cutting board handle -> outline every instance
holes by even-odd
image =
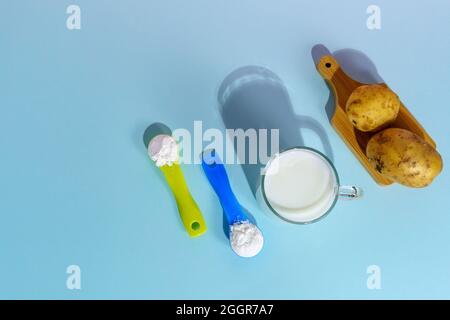
[[[337,61],[332,55],[326,55],[322,57],[321,57],[316,67],[324,79],[331,81],[331,80],[340,67],[339,63]]]

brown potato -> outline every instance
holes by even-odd
[[[430,144],[417,135],[405,129],[393,128],[388,128],[374,135],[369,141],[366,150],[366,154],[370,162],[377,171],[392,180],[406,186],[418,188],[424,187],[430,184],[437,175],[442,171],[443,165],[441,156]]]
[[[346,103],[346,113],[349,120],[358,130],[366,132],[378,130],[394,121],[398,114],[400,107],[400,101],[397,95],[388,88],[381,85],[376,84],[374,85],[364,85],[357,88],[353,91]]]

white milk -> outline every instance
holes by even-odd
[[[334,171],[330,165],[323,157],[316,153],[307,149],[292,149],[282,153],[268,164],[264,180],[264,189],[266,198],[270,205],[281,217],[294,222],[310,222],[320,217],[330,209],[336,199],[337,185],[337,180]]]

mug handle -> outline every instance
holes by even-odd
[[[299,115],[297,117],[297,121],[301,128],[305,128],[310,130],[316,133],[319,137],[321,141],[323,147],[324,153],[329,159],[332,163],[334,160],[333,153],[330,142],[326,133],[324,129],[318,121],[312,117]],[[363,193],[362,188],[355,186],[339,186],[338,194],[340,198],[351,200],[357,199],[362,197]]]
[[[358,187],[354,186],[339,186],[338,193],[339,197],[345,199],[350,200],[354,200],[362,197],[363,193],[362,189]]]
[[[311,117],[307,116],[299,115],[297,117],[297,124],[298,122],[300,128],[303,128],[308,129],[312,131],[318,135],[322,144],[324,153],[333,163],[334,160],[333,153],[330,142],[326,133],[324,129],[320,123],[315,119]]]

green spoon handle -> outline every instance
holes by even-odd
[[[183,173],[179,164],[176,163],[171,166],[161,166],[160,168],[163,173],[170,188],[175,198],[181,219],[186,230],[191,237],[196,237],[206,232],[207,229],[205,221],[199,208],[188,189]]]

